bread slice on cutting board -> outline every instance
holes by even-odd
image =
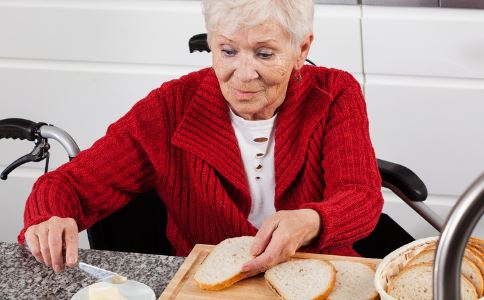
[[[250,254],[250,250],[254,237],[248,236],[241,236],[243,237],[230,238],[223,241],[214,247],[210,254],[207,256],[198,269],[194,277],[197,284],[201,289],[210,290],[220,290],[230,286],[246,277],[244,273],[241,270],[243,264],[253,259],[255,257]]]
[[[433,268],[431,263],[420,263],[406,267],[396,276],[389,281],[387,289],[387,293],[391,296],[397,299],[414,300],[432,300],[433,287],[432,276]],[[479,298],[473,284],[463,276],[461,276],[461,290],[462,300],[475,300]]]
[[[378,299],[378,293],[376,290],[374,283],[374,276],[375,272],[371,267],[364,263],[341,260],[333,260],[329,262],[336,268],[336,283],[334,288],[327,300],[371,300]]]
[[[283,300],[326,299],[333,289],[336,281],[336,272],[334,267],[328,262],[316,259],[299,259],[288,261],[275,266],[266,271],[265,276],[266,282]]]

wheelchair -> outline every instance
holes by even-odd
[[[172,248],[165,234],[167,212],[162,200],[158,196],[154,189],[136,197],[125,206],[86,230],[91,249],[153,254],[172,255]],[[0,139],[9,138],[33,141],[35,145],[31,153],[25,155],[14,161],[0,175],[1,179],[6,180],[9,173],[22,164],[46,160],[45,172],[47,172],[49,157],[49,147],[48,138],[53,139],[60,143],[67,152],[69,159],[73,159],[80,151],[74,139],[66,132],[60,128],[42,122],[38,123],[29,120],[12,118],[0,120]],[[389,189],[410,206],[436,229],[440,232],[445,222],[423,202],[427,197],[427,190],[425,185],[417,175],[405,166],[383,160],[377,159],[379,171],[382,178],[382,186]],[[415,240],[412,236],[386,214],[382,214],[373,232],[367,237],[354,244],[354,250],[364,257],[381,258],[397,248]],[[210,51],[206,38],[206,34],[198,34],[189,39],[189,51]]]

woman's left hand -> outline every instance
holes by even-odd
[[[301,246],[307,245],[320,233],[320,219],[319,215],[315,210],[309,209],[301,209],[297,210],[283,210],[277,212],[266,220],[261,227],[256,235],[250,252],[257,257],[243,265],[242,270],[249,277],[265,271],[275,265],[285,261],[292,257]]]

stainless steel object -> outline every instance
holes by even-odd
[[[78,264],[79,269],[89,274],[90,275],[95,278],[103,281],[107,281],[113,283],[121,283],[126,282],[127,278],[118,274],[98,267],[88,264],[81,262],[79,262],[79,266]]]
[[[42,137],[47,138],[51,138],[59,142],[64,148],[68,154],[70,158],[75,157],[80,151],[79,147],[71,136],[64,130],[54,126],[50,125],[44,125],[39,128],[40,133]]]
[[[433,291],[434,299],[439,300],[451,300],[460,299],[460,272],[466,244],[473,230],[484,212],[484,172],[465,192],[459,199],[449,215],[444,228],[440,236],[437,247],[434,263]]]

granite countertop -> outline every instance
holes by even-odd
[[[70,299],[78,290],[97,281],[77,268],[67,269],[57,274],[51,269],[37,262],[30,253],[17,244],[0,242],[0,300],[10,299],[21,300],[27,299],[36,300],[57,300]],[[84,249],[79,249],[79,260],[120,274],[148,285],[154,290],[156,296],[158,298],[185,259],[181,257],[103,251]]]

